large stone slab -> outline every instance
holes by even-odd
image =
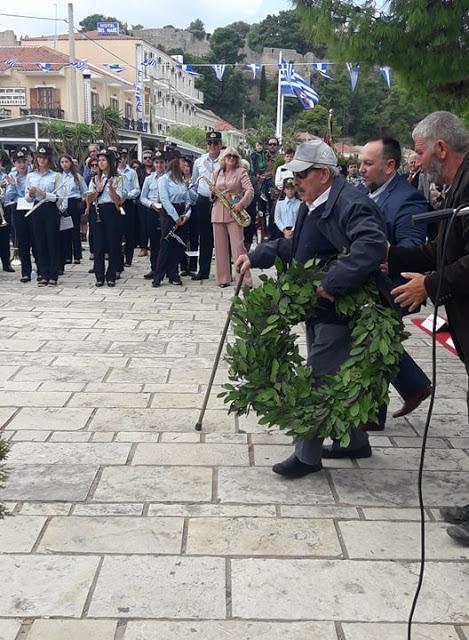
[[[46,443],[31,443],[24,442],[12,444],[8,459],[10,464],[20,463],[25,464],[31,463],[36,464],[73,464],[78,461],[82,464],[94,465],[119,464],[125,464],[130,451],[130,444],[106,443],[75,443],[71,442],[61,443],[50,442]]]
[[[151,431],[192,432],[201,412],[199,408],[187,409],[127,409],[123,407],[118,408],[99,408],[93,418],[88,428],[92,431]],[[223,410],[214,410],[208,409],[205,413],[203,424],[204,432],[218,432],[235,431],[235,418]]]
[[[193,518],[189,520],[187,540],[187,553],[195,555],[273,556],[290,556],[341,557],[341,549],[332,520],[319,520],[271,518],[249,518],[243,517],[225,518]]]
[[[204,518],[213,517],[276,517],[276,511],[274,505],[254,505],[238,504],[226,505],[210,503],[211,504],[149,504],[148,516],[179,516],[187,518],[193,518],[200,517]]]
[[[180,518],[159,518],[116,516],[98,517],[79,516],[81,517],[56,517],[52,519],[47,528],[38,548],[38,552],[71,553],[79,554],[83,553],[158,554],[175,554],[180,553],[184,520]]]
[[[0,548],[3,553],[21,553],[19,552],[29,553],[32,549],[46,521],[45,517],[21,516],[15,516],[11,517],[7,517],[0,521]]]
[[[162,467],[138,466],[136,467],[111,467],[105,468],[94,495],[94,501],[113,502],[118,496],[120,501],[139,502],[143,501],[166,502],[207,502],[211,500],[212,494],[212,470],[204,467]]]
[[[15,640],[18,632],[21,626],[19,622],[15,620],[0,620],[0,640]]]
[[[405,622],[408,617],[410,604],[418,579],[419,563],[403,563],[376,561],[325,560],[233,559],[231,563],[233,616],[243,618],[293,620],[351,620],[359,622]],[[460,563],[427,562],[425,579],[415,617],[415,622],[425,622],[450,624],[467,623],[469,619],[467,596],[469,585],[469,564],[464,561]]]
[[[221,558],[199,558],[135,556],[131,557],[105,557],[89,608],[89,616],[96,618],[122,617],[129,618],[165,618],[224,619],[226,614],[225,591],[225,561]]]
[[[85,499],[88,493],[98,469],[97,466],[69,464],[65,465],[54,465],[19,464],[10,466],[6,486],[0,493],[0,498],[10,500],[33,501],[80,501]]]
[[[366,459],[361,459],[357,460],[358,466],[368,469],[392,469],[413,470],[418,469],[420,458],[420,449],[414,448],[383,448],[373,447],[373,457]],[[448,471],[469,471],[469,458],[463,451],[446,449],[435,449],[431,448],[426,452],[425,461],[425,470]]]
[[[109,367],[104,365],[94,364],[91,368],[85,360],[82,366],[72,365],[72,360],[70,357],[70,364],[66,366],[51,366],[46,368],[37,366],[28,366],[16,374],[15,380],[24,382],[35,381],[39,379],[42,381],[49,380],[59,382],[83,382],[98,382],[102,380],[107,372]]]
[[[323,471],[292,481],[274,474],[269,468],[221,468],[218,473],[218,497],[221,502],[227,502],[273,504],[331,504],[335,502]]]
[[[83,429],[90,417],[92,409],[51,408],[37,408],[22,408],[10,423],[9,427],[13,430],[31,430],[35,429],[40,430],[65,431],[77,431]]]
[[[132,407],[141,408],[147,406],[150,398],[150,394],[144,393],[114,393],[111,391],[112,387],[111,384],[109,393],[97,393],[87,392],[74,395],[69,404],[70,407]],[[117,369],[113,371],[127,371],[123,369]]]
[[[179,443],[175,444],[167,443],[145,443],[137,445],[132,464],[137,465],[146,464],[169,465],[230,466],[249,466],[248,444],[209,444],[205,443],[191,444]]]
[[[28,640],[85,640],[114,640],[117,625],[117,621],[105,620],[43,620],[39,619],[34,621],[31,629],[28,635]]]
[[[63,407],[69,399],[71,395],[69,392],[44,392],[26,391],[11,391],[5,395],[0,395],[0,406],[5,407]]]
[[[342,626],[344,633],[345,640],[375,640],[378,638],[384,638],[387,640],[402,640],[407,637],[407,625],[403,624],[384,624],[362,623],[343,623]],[[412,624],[412,640],[460,640],[460,637],[453,626],[445,625],[432,625]]]
[[[1,572],[9,578],[0,582],[0,616],[9,617],[61,616],[70,617],[80,617],[90,588],[99,563],[99,557],[89,557],[18,555],[1,555],[0,560]]]
[[[266,622],[229,620],[205,621],[192,621],[130,621],[127,625],[124,640],[186,640],[190,638],[196,640],[333,640],[337,638],[333,623],[321,622]]]

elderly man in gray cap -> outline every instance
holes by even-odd
[[[360,287],[378,267],[387,251],[387,245],[384,220],[376,204],[359,190],[349,185],[339,177],[336,155],[321,139],[299,145],[292,162],[285,166],[294,173],[294,181],[303,203],[300,208],[292,239],[283,238],[258,246],[251,254],[238,257],[236,265],[241,274],[249,268],[267,268],[272,266],[278,255],[286,266],[294,259],[305,264],[310,258],[319,258],[322,263],[335,261],[317,289],[317,294],[323,301],[316,317],[306,322],[308,357],[307,361],[318,377],[336,373],[347,358],[351,347],[349,324],[335,313],[334,302],[336,298]],[[320,438],[296,440],[294,452],[288,459],[273,466],[273,472],[289,478],[301,477],[322,470],[321,458],[364,458],[372,456],[366,432],[353,428],[349,447],[342,448],[337,440],[330,446],[324,446]]]

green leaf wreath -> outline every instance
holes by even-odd
[[[315,382],[313,368],[304,364],[296,342],[296,335],[290,331],[292,326],[316,315],[317,296],[316,290],[326,272],[320,268],[318,260],[312,260],[303,265],[295,261],[284,273],[280,260],[276,260],[278,279],[260,275],[263,285],[251,291],[245,286],[243,298],[235,296],[232,319],[235,342],[227,345],[226,358],[229,364],[229,378],[234,384],[223,384],[224,391],[218,395],[227,403],[231,403],[230,410],[242,415],[252,409],[261,417],[260,424],[276,425],[289,435],[311,438],[316,436],[325,437],[332,435],[340,440],[342,446],[348,446],[350,439],[350,429],[368,421],[376,421],[379,408],[383,402],[388,402],[388,381],[396,375],[399,361],[404,353],[402,341],[409,336],[396,312],[380,303],[376,284],[373,277],[359,290],[335,300],[335,309],[339,316],[348,317],[353,342],[350,354],[336,375],[323,377]]]

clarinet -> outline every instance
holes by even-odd
[[[95,201],[94,202],[96,213],[96,222],[97,224],[102,222],[100,215],[99,204],[98,205],[99,193]],[[93,181],[95,188],[96,189],[97,189],[96,184],[96,177],[93,177]]]

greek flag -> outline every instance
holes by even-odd
[[[215,73],[218,80],[221,81],[226,68],[226,65],[222,64],[212,64],[211,66]]]
[[[385,80],[388,87],[392,86],[391,85],[391,82],[392,72],[390,67],[386,66],[384,67],[380,67],[380,70]]]
[[[326,79],[332,79],[332,78],[327,72],[327,68],[330,63],[326,63],[322,62],[324,63],[312,63],[312,66],[320,75]]]
[[[14,59],[8,59],[0,61],[0,64],[5,64],[11,67],[15,66],[17,63],[17,58],[12,58]]]
[[[351,88],[352,92],[354,91],[358,78],[358,77],[360,66],[358,63],[345,63],[346,68],[349,74],[351,82]]]
[[[51,64],[53,63],[36,63],[40,70],[44,72],[48,72],[51,68]]]
[[[102,66],[105,66],[109,68],[110,70],[116,72],[114,73],[119,73],[125,70],[125,68],[116,63],[114,64],[107,63],[103,63]]]
[[[83,61],[70,62],[69,65],[70,66],[75,68],[82,72],[86,70],[87,68],[87,61],[85,60]]]
[[[319,95],[312,88],[299,74],[294,71],[294,64],[287,64],[283,59],[279,67],[279,77],[281,94],[285,97],[296,97],[300,102],[304,109],[312,109],[319,102]]]
[[[157,62],[155,58],[151,57],[146,59],[141,62],[141,65],[147,66],[151,66],[155,67],[157,66]]]
[[[253,75],[253,79],[255,79],[258,72],[259,72],[260,68],[260,64],[256,63],[252,63],[254,64],[248,64],[246,65],[251,71]]]
[[[189,76],[196,78],[201,77],[201,74],[198,73],[192,70],[192,65],[190,64],[176,64],[177,68],[181,70],[186,72]]]

